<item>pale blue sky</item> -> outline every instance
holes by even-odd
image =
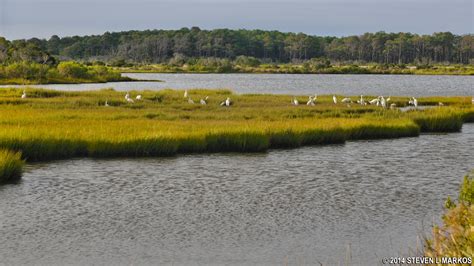
[[[264,29],[307,33],[317,35],[331,35],[338,36],[380,31],[395,32],[403,31],[425,34],[442,31],[449,31],[459,34],[474,33],[473,0],[330,0],[214,0],[98,0],[0,0],[0,35],[12,39],[36,37],[47,38],[54,34],[62,36],[100,34],[106,31],[114,31],[152,29],[178,29],[182,27],[198,26],[203,29],[228,28]]]

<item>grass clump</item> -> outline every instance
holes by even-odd
[[[443,224],[440,226],[435,226],[433,230],[433,235],[431,239],[427,239],[425,245],[425,255],[432,257],[474,257],[474,183],[474,176],[465,176],[464,180],[461,187],[457,205],[449,197],[446,202],[447,211],[443,217]]]
[[[20,178],[22,173],[23,165],[24,167],[24,162],[21,157],[21,152],[16,152],[9,150],[4,149],[0,149],[0,183],[4,183],[9,181],[13,181]]]

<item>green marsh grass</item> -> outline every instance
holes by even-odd
[[[21,152],[14,152],[10,150],[0,149],[0,183],[2,183],[15,180],[20,178],[22,173],[22,169],[25,162],[21,159]]]
[[[443,224],[439,226],[434,226],[432,237],[425,239],[424,251],[424,255],[435,258],[446,257],[474,257],[474,177],[471,172],[471,176],[465,176],[461,186],[459,196],[456,203],[449,198],[446,200],[446,211],[442,218]]]
[[[273,148],[291,148],[309,145],[343,143],[347,140],[385,138],[412,137],[424,132],[444,132],[459,131],[463,122],[472,121],[473,107],[460,97],[439,98],[450,105],[417,111],[403,112],[396,110],[384,110],[379,107],[341,104],[333,105],[331,95],[319,96],[316,106],[291,106],[292,95],[237,95],[228,90],[207,90],[203,89],[189,90],[189,95],[197,104],[189,104],[183,96],[184,91],[172,90],[150,91],[130,91],[131,97],[141,94],[144,100],[128,104],[124,98],[125,93],[107,89],[97,91],[69,92],[26,88],[27,99],[20,99],[23,89],[0,89],[0,147],[21,152],[25,160],[32,161],[90,156],[95,157],[109,157],[168,156],[181,153],[224,152],[263,152]],[[218,106],[228,96],[235,104],[228,108]],[[208,105],[199,105],[199,99],[209,96]],[[394,102],[402,102],[409,97],[392,97]],[[305,103],[308,97],[300,96],[299,101]],[[423,103],[424,98],[418,100]]]

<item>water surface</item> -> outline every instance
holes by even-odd
[[[75,159],[28,165],[22,183],[0,186],[0,257],[5,264],[31,264],[54,265],[74,264],[195,265],[249,265],[316,264],[320,262],[330,265],[347,261],[355,265],[376,265],[383,257],[399,255],[417,247],[417,237],[441,216],[444,198],[456,195],[463,175],[474,167],[474,124],[466,124],[462,133],[425,135],[415,138],[348,142],[342,145],[318,146],[287,150],[275,150],[259,154],[217,154],[189,155],[166,158],[134,159]]]
[[[128,76],[139,79],[153,80],[154,78],[165,82],[127,82],[98,84],[42,85],[35,86],[63,90],[88,90],[104,88],[113,88],[121,91],[150,89],[155,90],[167,88],[183,89],[196,88],[226,88],[238,93],[261,93],[307,95],[318,94],[367,95],[428,96],[468,96],[474,94],[474,76],[411,75],[348,75],[344,74],[338,75],[290,74],[125,74]]]

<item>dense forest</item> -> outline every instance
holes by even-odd
[[[0,38],[0,63],[5,64],[21,61],[28,61],[43,64],[55,64],[55,60],[74,60],[86,62],[102,62],[118,65],[130,63],[141,64],[160,63],[178,65],[195,60],[211,59],[216,60],[235,60],[239,57],[245,57],[246,63],[251,64],[254,58],[256,63],[299,63],[316,58],[328,60],[332,63],[351,64],[377,63],[382,64],[409,64],[426,65],[442,63],[451,64],[474,64],[474,34],[456,35],[449,32],[442,32],[429,35],[422,35],[407,33],[366,33],[360,36],[334,37],[313,36],[301,33],[283,33],[278,31],[218,29],[214,30],[202,30],[196,27],[190,29],[133,31],[112,33],[108,32],[102,35],[65,37],[52,36],[49,40],[40,39],[18,40],[10,41]]]

